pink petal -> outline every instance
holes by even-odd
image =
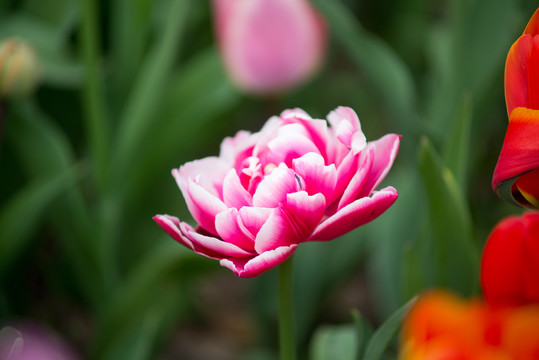
[[[398,152],[401,136],[394,134],[388,134],[376,141],[370,142],[368,146],[374,148],[374,158],[372,168],[368,176],[368,180],[364,185],[362,191],[359,193],[358,198],[368,196],[379,186],[391,168]]]
[[[295,192],[299,190],[299,184],[293,171],[282,164],[273,170],[270,175],[266,176],[260,183],[253,196],[253,205],[256,207],[261,207],[274,208],[286,202],[286,195],[289,193]]]
[[[283,163],[290,167],[293,159],[298,158],[309,152],[313,152],[318,153],[319,151],[315,144],[311,141],[304,127],[298,124],[290,124],[284,125],[279,129],[277,136],[273,137],[267,144],[267,150],[257,155],[265,165],[269,163],[277,165]]]
[[[222,142],[220,146],[220,151],[219,158],[223,160],[228,166],[228,168],[233,167],[238,170],[239,166],[247,157],[251,156],[252,150],[258,138],[258,134],[252,134],[247,131],[240,131],[233,137],[226,137]]]
[[[230,167],[226,162],[217,157],[207,157],[202,159],[189,162],[183,165],[178,169],[173,169],[172,174],[181,190],[185,195],[188,179],[192,179],[196,183],[202,187],[211,194],[220,198],[222,191],[222,182]]]
[[[295,241],[299,242],[308,237],[316,227],[318,225],[324,214],[326,203],[324,196],[320,193],[310,196],[304,190],[299,192],[287,195],[286,211],[290,222],[293,227],[296,239]]]
[[[290,257],[298,245],[294,245],[281,247],[270,251],[267,251],[255,257],[249,258],[242,258],[222,259],[220,262],[221,265],[230,269],[237,275],[244,278],[248,278],[255,277],[280,264]]]
[[[392,187],[387,187],[377,192],[370,197],[361,198],[339,210],[339,211],[324,221],[320,225],[309,238],[310,241],[324,241],[333,239],[342,235],[350,231],[375,219],[384,212],[394,203],[398,196],[397,191]]]
[[[324,165],[324,159],[321,155],[314,153],[307,153],[301,157],[293,160],[292,167],[297,174],[304,180],[305,185],[305,189],[309,195],[320,193],[324,196],[328,204],[333,201],[333,195],[337,180],[337,171],[334,164],[327,166]]]
[[[230,169],[224,179],[223,186],[223,198],[224,204],[228,207],[233,207],[238,209],[244,206],[250,206],[252,203],[252,197],[250,193],[242,186],[240,179],[237,174],[235,169]]]
[[[267,221],[263,224],[258,233],[255,240],[255,248],[256,252],[261,253],[272,250],[282,246],[289,246],[293,244],[297,244],[303,240],[303,239],[299,237],[296,230],[293,226],[286,211],[281,208],[274,208]]]
[[[300,109],[295,109],[291,110],[286,110],[281,114],[284,124],[296,123],[300,124],[305,130],[307,135],[316,147],[321,155],[325,158],[327,157],[328,133],[327,121],[312,118]]]
[[[181,244],[192,250],[196,253],[212,259],[217,259],[219,260],[223,258],[223,254],[216,253],[211,251],[194,243],[188,236],[184,234],[180,228],[181,227],[188,231],[194,231],[194,229],[189,225],[185,223],[180,223],[179,219],[175,217],[167,215],[157,215],[152,218],[162,228],[173,238]]]
[[[273,210],[269,208],[251,207],[244,207],[239,210],[239,214],[241,222],[249,232],[255,239],[263,224],[267,221]]]
[[[354,110],[347,107],[338,107],[337,109],[331,112],[327,117],[338,139],[348,148],[352,150],[355,155],[364,148],[367,144],[365,136],[361,130],[360,122]]]
[[[255,237],[248,231],[242,223],[237,208],[230,208],[225,211],[220,213],[216,216],[215,223],[216,229],[219,235],[224,241],[235,245],[242,249],[249,251],[254,250],[254,241]]]
[[[244,250],[233,244],[226,242],[221,239],[214,237],[204,235],[198,232],[187,226],[187,224],[180,224],[180,228],[185,235],[189,237],[195,247],[195,251],[203,254],[206,253],[212,253],[219,254],[221,258],[226,257],[239,257],[252,256],[253,252]]]
[[[227,209],[227,206],[222,201],[194,182],[190,179],[188,182],[187,194],[184,193],[189,210],[193,217],[202,228],[215,235],[217,234],[215,227],[215,218],[217,214]]]
[[[354,201],[360,197],[359,195],[364,186],[369,179],[371,171],[373,164],[374,154],[374,150],[371,146],[364,150],[366,151],[362,151],[359,158],[358,165],[359,169],[349,182],[339,202],[337,210],[341,210],[340,209]]]

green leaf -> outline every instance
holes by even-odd
[[[125,191],[128,198],[134,197],[146,192],[145,187],[149,184],[164,171],[168,173],[170,164],[177,166],[179,161],[178,155],[195,147],[200,141],[200,135],[225,113],[230,110],[240,102],[240,96],[236,90],[231,87],[222,70],[217,51],[213,47],[199,53],[178,71],[172,75],[164,93],[163,105],[156,117],[152,126],[147,132],[146,137],[132,155],[137,159],[137,166],[132,171],[133,176],[122,176],[121,191]]]
[[[357,310],[352,311],[352,317],[353,317],[356,330],[357,346],[356,359],[359,360],[363,358],[365,352],[367,347],[368,341],[371,337],[373,333],[373,329],[365,320]]]
[[[471,125],[472,123],[472,109],[471,96],[467,93],[463,95],[459,108],[460,110],[454,122],[454,128],[451,135],[446,141],[445,162],[445,166],[453,173],[461,194],[466,194],[467,175],[470,158]]]
[[[190,0],[171,0],[164,22],[163,33],[155,35],[158,40],[155,48],[148,52],[148,56],[141,67],[138,78],[121,116],[118,131],[117,146],[113,157],[114,179],[123,179],[126,172],[138,163],[138,159],[135,155],[140,143],[144,138],[145,134],[153,123],[163,95],[163,90],[169,79],[171,69],[178,50],[188,14]]]
[[[363,360],[376,360],[381,358],[384,352],[400,328],[402,320],[416,299],[414,297],[398,310],[377,329],[369,341],[364,355]]]
[[[17,256],[28,244],[31,237],[45,215],[45,212],[53,200],[60,194],[66,190],[71,183],[75,180],[77,167],[68,170],[60,174],[41,179],[36,179],[13,195],[12,197],[0,211],[0,275],[15,260]]]
[[[441,161],[429,141],[425,137],[421,143],[419,158],[420,169],[429,207],[428,216],[431,241],[426,245],[430,250],[426,252],[430,255],[430,267],[424,270],[430,272],[435,276],[435,285],[449,288],[466,296],[472,295],[477,288],[478,277],[479,251],[473,237],[473,232],[471,215],[466,202],[450,170],[442,166]]]
[[[311,353],[310,360],[331,360],[335,359],[344,360],[355,360],[357,359],[356,355],[358,350],[356,326],[352,325],[345,325],[341,326],[323,326],[318,328],[315,333],[313,339],[310,352]]]

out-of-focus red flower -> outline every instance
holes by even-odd
[[[517,307],[493,308],[478,300],[466,301],[446,292],[440,291],[433,291],[420,297],[411,310],[404,322],[401,341],[400,360],[524,360],[539,359],[539,305],[533,305]]]
[[[485,246],[481,266],[481,281],[485,298],[488,303],[495,306],[518,305],[530,304],[534,303],[539,304],[539,211],[528,211],[522,217],[514,216],[507,217],[497,224],[490,235]]]
[[[325,53],[327,38],[327,29],[324,19],[308,0],[213,0],[217,38],[226,70],[234,83],[245,91],[258,94],[279,92],[295,86],[308,79],[319,66]]]
[[[492,183],[493,189],[503,198],[522,206],[539,208],[539,8],[529,22],[522,35],[512,46],[508,54],[505,70],[505,93],[509,122],[508,127],[502,148],[494,173]]]

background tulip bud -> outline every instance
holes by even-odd
[[[38,60],[34,50],[30,45],[19,39],[14,38],[10,38],[3,41],[0,45],[0,97],[20,97],[29,95],[34,89],[37,83],[40,73]]]
[[[506,218],[498,223],[490,235],[485,246],[481,266],[481,281],[485,298],[488,303],[495,306],[520,305],[535,303],[539,304],[539,212],[527,212],[521,217],[513,216]]]
[[[255,93],[273,93],[282,91],[297,85],[308,79],[318,67],[325,52],[327,33],[325,21],[314,7],[306,0],[213,0],[217,36],[225,68],[233,82],[244,91]]]

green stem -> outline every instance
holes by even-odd
[[[85,79],[83,101],[84,101],[85,113],[86,129],[89,135],[89,140],[96,179],[98,187],[102,189],[106,180],[108,165],[108,158],[109,130],[106,119],[104,101],[104,90],[99,51],[100,47],[98,25],[98,2],[95,0],[83,0],[82,23],[82,32],[81,43],[85,69]]]
[[[296,358],[295,350],[294,327],[293,298],[292,294],[293,272],[293,264],[292,257],[279,266],[279,330],[280,352],[280,360],[295,360]]]

